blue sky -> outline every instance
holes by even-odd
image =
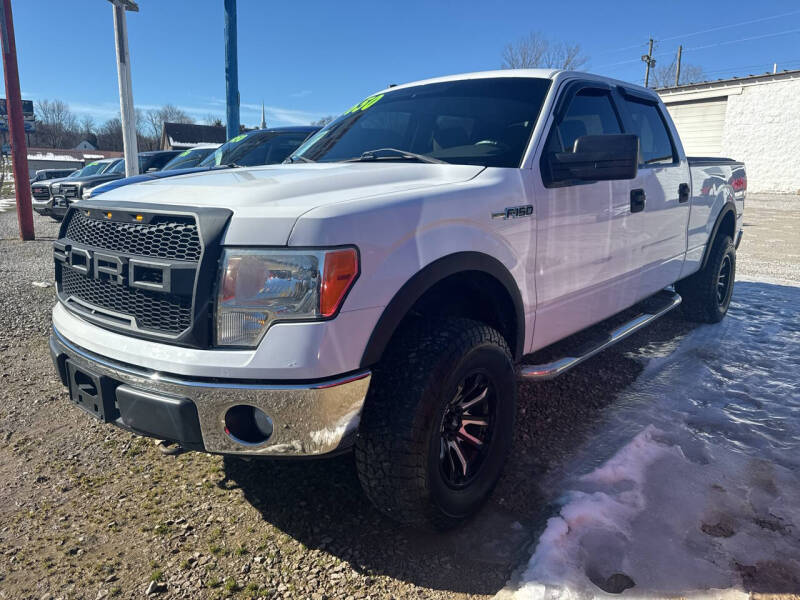
[[[239,73],[243,123],[253,125],[259,122],[261,101],[266,104],[268,125],[303,124],[326,114],[338,114],[358,100],[391,83],[400,83],[433,76],[499,68],[503,45],[535,30],[553,39],[580,43],[590,60],[584,69],[641,83],[645,66],[640,60],[650,34],[659,41],[655,55],[658,61],[670,62],[679,43],[684,43],[684,62],[702,66],[711,79],[771,70],[773,61],[781,68],[800,68],[800,3],[796,0],[664,0],[660,2],[576,0],[572,1],[413,0],[360,2],[239,0]],[[67,101],[76,113],[91,113],[98,123],[119,113],[111,5],[104,0],[12,0],[23,97],[35,100],[58,98]],[[128,13],[135,105],[146,109],[172,102],[200,120],[211,112],[224,118],[223,0],[139,0],[140,13]]]

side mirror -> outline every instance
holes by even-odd
[[[565,181],[574,180],[587,181],[620,180],[632,179],[636,177],[638,169],[639,139],[635,134],[608,134],[606,135],[588,135],[580,137],[575,141],[574,152],[554,153],[550,158],[550,174],[553,181]]]

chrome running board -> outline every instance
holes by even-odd
[[[556,360],[544,364],[528,365],[522,365],[519,369],[518,375],[521,380],[549,380],[558,376],[639,330],[680,305],[682,299],[680,295],[670,290],[665,290],[643,301],[647,305],[647,311],[609,332],[599,340],[588,342],[577,351]]]

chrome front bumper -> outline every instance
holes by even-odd
[[[254,383],[231,380],[211,380],[189,379],[144,369],[98,356],[72,344],[54,328],[50,341],[51,354],[64,383],[68,382],[65,364],[67,360],[76,367],[94,375],[107,377],[115,390],[120,387],[164,398],[165,404],[186,398],[196,406],[204,450],[215,453],[260,456],[310,456],[332,453],[351,445],[359,424],[361,412],[370,381],[371,372],[365,371],[326,381],[303,384]],[[224,417],[228,409],[236,405],[248,405],[261,409],[273,422],[273,434],[263,443],[254,445],[238,442],[225,431]],[[125,427],[125,414],[116,423]],[[136,431],[146,435],[155,433],[146,431]]]

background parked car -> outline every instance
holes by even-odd
[[[90,163],[81,169],[73,172],[66,177],[57,178],[35,183],[31,186],[32,194],[32,205],[34,210],[38,213],[44,216],[50,216],[50,205],[55,191],[59,189],[59,183],[68,179],[72,180],[79,177],[83,177],[100,174],[118,164],[123,159],[117,158],[112,158],[95,161]]]
[[[79,171],[81,169],[69,168],[64,169],[41,169],[36,171],[34,175],[30,179],[30,183],[58,178],[66,177],[75,172]]]
[[[215,150],[220,147],[220,144],[204,144],[185,150],[181,152],[171,160],[163,167],[162,171],[166,171],[178,169],[195,167],[210,154]]]
[[[117,163],[100,173],[86,177],[82,176],[68,181],[64,181],[58,184],[58,189],[52,188],[52,199],[50,203],[50,216],[57,220],[62,219],[70,203],[87,196],[90,190],[97,186],[106,182],[125,178],[125,159],[120,159]],[[139,172],[144,173],[150,173],[158,171],[166,165],[171,159],[180,154],[180,150],[168,150],[166,151],[152,151],[139,153]]]
[[[93,198],[112,189],[139,182],[220,168],[273,164],[282,162],[308,138],[320,129],[315,126],[297,126],[257,130],[241,134],[233,138],[208,155],[193,168],[171,168],[180,156],[175,159],[161,171],[148,173],[114,181],[95,187],[90,194],[83,196]]]

